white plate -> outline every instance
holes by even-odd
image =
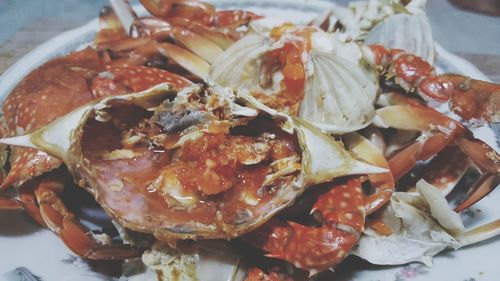
[[[115,280],[114,278],[98,273],[99,267],[91,269],[87,263],[76,257],[68,250],[57,236],[48,231],[37,226],[23,212],[0,212],[0,280],[6,279],[5,273],[20,267],[25,267],[42,280],[66,281],[71,280]],[[435,258],[435,265],[432,269],[419,264],[410,264],[405,266],[393,267],[358,265],[341,266],[335,280],[362,280],[367,281],[386,280],[390,281],[419,280],[454,280],[458,281],[487,280],[499,280],[500,270],[498,259],[500,255],[500,237],[477,245],[454,251],[443,253]],[[4,100],[13,87],[29,72],[49,59],[68,53],[83,46],[93,38],[98,28],[98,20],[96,19],[87,24],[59,35],[41,45],[20,59],[0,77],[0,100]],[[300,1],[286,0],[272,1],[212,0],[216,7],[252,10],[260,14],[276,16],[305,23],[329,7],[330,3],[319,1]],[[500,213],[500,192],[494,192],[462,215],[467,227],[471,227],[496,219]],[[460,72],[474,78],[487,80],[486,76],[470,63],[447,52],[438,46],[438,65],[443,71]],[[487,128],[476,132],[477,136],[496,148],[495,135],[491,129]],[[145,11],[141,7],[136,7],[141,14]],[[20,278],[8,280],[29,280]]]

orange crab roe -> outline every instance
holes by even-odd
[[[266,166],[257,167],[261,161],[278,159],[290,156],[294,152],[290,145],[283,140],[274,140],[270,141],[268,149],[261,151],[256,151],[254,146],[259,144],[259,141],[253,137],[227,134],[221,133],[205,133],[203,137],[188,141],[184,144],[178,153],[178,158],[173,159],[173,163],[179,164],[176,173],[182,186],[188,190],[193,191],[198,190],[207,195],[214,195],[228,190],[237,184],[243,184],[250,190],[255,190],[259,188],[270,168]],[[257,162],[253,165],[245,165],[246,161]]]
[[[304,54],[309,54],[312,48],[311,43],[311,36],[315,29],[308,27],[298,28],[291,24],[286,24],[273,28],[270,36],[276,40],[282,40],[283,37],[288,37],[283,46],[270,52],[268,56],[277,59],[280,63],[283,76],[281,83],[281,89],[277,96],[270,99],[257,93],[256,96],[269,106],[281,110],[288,106],[288,112],[293,115],[297,115],[299,103],[303,100],[305,91],[306,73],[305,67],[303,62]]]

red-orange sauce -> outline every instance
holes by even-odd
[[[98,195],[98,201],[105,209],[129,223],[128,227],[149,230],[164,228],[184,233],[191,233],[198,229],[196,223],[217,225],[220,233],[224,233],[227,229],[222,224],[238,225],[252,220],[252,216],[259,216],[269,211],[259,207],[273,199],[276,190],[267,190],[262,184],[266,176],[274,171],[269,164],[278,159],[295,155],[300,163],[300,155],[296,137],[257,122],[253,125],[235,129],[210,130],[201,137],[188,141],[180,148],[170,149],[156,145],[150,145],[151,139],[155,135],[161,134],[159,129],[152,127],[146,116],[142,121],[137,118],[131,118],[118,112],[113,114],[122,118],[122,124],[116,127],[116,122],[105,122],[89,121],[84,134],[82,150],[87,165],[92,171],[96,185],[91,187]],[[146,139],[126,148],[134,150],[134,158],[105,160],[102,155],[112,150],[123,149],[119,135],[131,131],[142,131]],[[172,203],[174,199],[169,193],[169,187],[154,185],[162,176],[166,176],[165,171],[173,169],[182,189],[182,196],[190,196],[196,199],[194,203],[186,205]],[[249,148],[258,143],[262,143],[270,147],[259,152],[259,158],[255,162],[246,162],[255,155]],[[291,181],[293,177],[289,176],[280,180],[284,182]],[[164,138],[167,143],[178,137]],[[274,137],[263,137],[263,134],[272,134]],[[245,200],[247,194],[252,200]]]
[[[273,108],[280,110],[287,108],[289,113],[297,116],[300,102],[304,99],[306,76],[305,67],[302,60],[304,53],[310,53],[312,48],[311,43],[311,36],[315,29],[310,27],[300,28],[296,28],[292,25],[288,24],[274,28],[271,32],[271,37],[278,41],[283,36],[291,37],[284,43],[283,47],[273,50],[266,55],[277,59],[281,66],[281,70],[283,75],[283,79],[280,84],[281,91],[275,96],[270,97],[260,93],[255,93],[255,96],[267,105]]]

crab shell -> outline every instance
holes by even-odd
[[[108,97],[78,109],[30,135],[1,140],[2,143],[32,147],[39,149],[64,160],[76,182],[85,188],[112,217],[125,227],[137,231],[154,234],[159,239],[233,238],[256,228],[265,222],[282,209],[293,204],[294,200],[305,191],[308,186],[329,181],[334,178],[352,174],[383,173],[386,169],[376,167],[354,159],[349,152],[344,149],[343,144],[305,121],[279,113],[259,103],[256,99],[246,96],[235,96],[231,92],[218,88],[211,88],[207,91],[220,96],[227,111],[231,111],[240,124],[259,116],[266,116],[272,120],[277,120],[277,129],[295,137],[300,146],[301,168],[284,186],[279,186],[270,200],[263,200],[253,206],[249,205],[233,213],[224,213],[223,204],[217,206],[215,210],[208,210],[197,216],[194,210],[178,210],[154,191],[148,191],[146,186],[120,185],[118,189],[113,187],[114,183],[103,178],[114,166],[110,166],[100,170],[96,168],[97,164],[91,161],[82,148],[85,144],[84,135],[91,123],[98,119],[102,112],[120,105],[129,105],[145,111],[151,111],[165,100],[188,93],[203,91],[201,87],[195,86],[184,89],[179,93],[166,84],[161,84],[153,88],[136,94]],[[127,163],[145,171],[135,171],[135,167],[129,168],[130,177],[139,177],[156,170],[158,175],[164,167],[150,165],[144,168],[134,161],[153,161],[135,159]],[[173,147],[181,147],[186,140],[200,135],[204,128],[184,135]],[[280,178],[280,170],[274,174],[276,178]],[[100,136],[93,136],[90,140],[95,140]],[[200,199],[199,204],[204,204]]]
[[[378,89],[378,85],[370,53],[366,46],[359,45],[353,42],[347,42],[335,34],[329,34],[317,28],[310,37],[311,50],[302,53],[302,61],[306,74],[304,97],[300,104],[299,117],[330,133],[339,134],[354,132],[367,126],[372,122],[375,115],[374,103]],[[281,47],[290,40],[298,40],[292,32],[305,27],[296,27],[276,40],[270,37],[270,28],[277,23],[261,20],[253,23],[253,31],[234,44],[216,58],[209,71],[208,80],[236,90],[273,96],[278,94],[280,90],[280,78],[284,75],[279,71],[268,73],[266,62],[267,54]],[[261,80],[265,75],[272,76],[272,85],[262,86]],[[309,26],[309,31],[314,28]]]

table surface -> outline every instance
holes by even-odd
[[[100,8],[107,4],[107,0],[88,0],[84,1],[72,0],[61,1],[57,0],[26,0],[22,1],[0,0],[0,73],[2,73],[17,60],[35,47],[61,32],[80,26],[98,15]],[[500,17],[489,16],[463,11],[453,6],[445,0],[431,0],[427,6],[428,15],[433,29],[435,40],[450,51],[470,61],[494,81],[500,82]],[[337,0],[341,4],[345,4],[349,0]]]

